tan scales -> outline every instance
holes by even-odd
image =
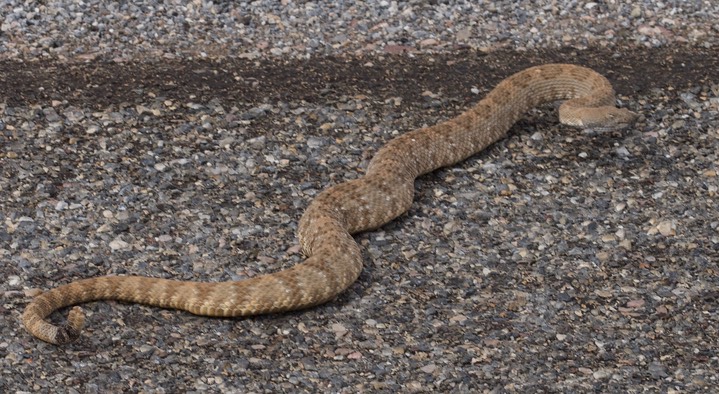
[[[637,116],[628,110],[616,108],[614,92],[608,80],[591,69],[567,64],[550,64],[526,69],[503,80],[480,102],[459,116],[433,126],[408,132],[388,142],[372,159],[364,177],[333,186],[319,194],[305,212],[299,222],[298,237],[307,259],[302,263],[283,271],[235,282],[189,282],[134,276],[108,276],[85,279],[55,288],[35,297],[23,312],[22,321],[29,332],[43,341],[55,344],[65,344],[77,338],[84,324],[84,316],[79,306],[71,309],[67,323],[58,326],[45,321],[46,317],[60,308],[97,300],[116,300],[184,310],[199,315],[233,317],[279,312],[300,309],[327,302],[350,286],[358,277],[362,268],[360,249],[351,234],[379,227],[407,211],[413,200],[415,178],[439,168],[457,163],[477,153],[504,136],[508,129],[528,110],[543,103],[566,100],[559,108],[560,123],[598,130],[623,129],[633,124]]]

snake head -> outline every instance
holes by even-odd
[[[635,113],[624,108],[619,108],[609,107],[612,109],[607,111],[601,127],[594,127],[594,129],[599,131],[610,130],[624,130],[634,125],[639,116]]]
[[[638,118],[638,114],[623,108],[618,108],[611,106],[587,107],[576,107],[563,104],[560,108],[559,114],[561,123],[567,125],[579,127],[590,132],[620,131],[629,128],[635,123]]]

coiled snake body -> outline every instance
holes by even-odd
[[[627,128],[635,121],[636,115],[628,110],[615,107],[614,91],[606,78],[588,68],[563,64],[550,64],[526,69],[503,80],[480,102],[459,116],[436,125],[408,132],[390,141],[372,159],[364,177],[333,186],[318,195],[305,212],[299,222],[298,237],[307,259],[302,263],[283,271],[235,282],[187,282],[136,276],[106,276],[80,280],[50,290],[35,297],[23,312],[22,321],[29,332],[43,341],[55,344],[64,344],[77,338],[84,323],[84,316],[79,306],[71,309],[67,323],[57,326],[44,320],[56,309],[96,300],[117,300],[185,310],[198,315],[213,316],[244,316],[300,309],[326,302],[350,286],[357,278],[362,268],[360,249],[351,234],[379,227],[407,211],[413,200],[415,178],[438,168],[459,162],[480,151],[499,139],[528,110],[540,104],[560,100],[567,100],[559,108],[559,119],[564,124],[598,130]]]

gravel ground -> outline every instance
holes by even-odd
[[[196,0],[110,2],[99,0],[62,0],[30,5],[19,0],[0,0],[0,58],[51,58],[88,60],[100,57],[123,61],[135,61],[139,58],[238,57],[258,58],[272,56],[307,58],[314,55],[417,51],[426,52],[450,51],[465,47],[487,51],[505,48],[520,50],[566,46],[577,48],[598,47],[615,47],[626,43],[640,47],[658,47],[670,44],[690,44],[711,47],[719,44],[719,3],[713,0],[621,1],[590,2],[567,0],[507,0],[503,1],[461,0],[359,1],[343,0],[319,1],[263,0],[248,2],[219,2]]]
[[[709,1],[621,3],[499,1],[321,2],[259,1],[239,4],[72,1],[32,5],[0,0],[0,274],[8,279],[0,283],[0,392],[459,392],[708,392],[719,380],[719,213],[714,205],[719,188],[719,57],[717,49],[719,6]],[[364,249],[366,267],[357,283],[333,302],[305,311],[243,319],[210,319],[181,312],[113,302],[87,304],[88,327],[79,341],[63,348],[42,343],[25,333],[18,318],[31,296],[52,286],[101,274],[135,274],[191,280],[236,280],[288,267],[302,259],[293,234],[303,209],[325,186],[360,176],[373,152],[396,134],[458,115],[505,77],[528,66],[559,61],[588,65],[608,76],[619,92],[620,104],[644,115],[636,127],[623,133],[586,134],[558,125],[553,105],[530,112],[504,140],[466,162],[419,179],[412,210],[379,230],[357,236]]]

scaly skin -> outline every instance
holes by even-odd
[[[300,309],[327,302],[350,286],[358,277],[362,268],[360,249],[351,234],[379,227],[407,211],[413,200],[415,178],[439,168],[457,163],[477,153],[504,136],[507,130],[528,110],[543,103],[567,99],[559,108],[559,117],[563,124],[598,130],[623,129],[633,124],[637,116],[629,110],[614,108],[614,92],[609,82],[602,76],[590,69],[567,64],[550,64],[527,69],[505,79],[479,103],[457,117],[433,126],[412,131],[390,141],[375,155],[363,177],[331,187],[320,194],[310,205],[299,222],[298,236],[307,258],[304,262],[286,270],[241,281],[213,283],[176,281],[135,276],[106,276],[81,280],[55,288],[36,297],[25,309],[22,320],[28,331],[42,340],[54,344],[67,343],[79,337],[85,319],[79,307],[72,308],[66,324],[58,326],[48,323],[45,318],[59,308],[97,300],[118,300],[145,304],[159,307],[180,309],[204,316],[244,316]]]

